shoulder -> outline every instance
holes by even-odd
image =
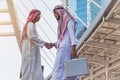
[[[31,22],[30,23],[29,21],[28,26],[34,26],[35,24]]]
[[[30,21],[27,25],[28,30],[29,29],[31,29],[35,28],[35,24],[31,22]]]
[[[72,19],[68,21],[68,28],[70,26],[74,26],[74,21]]]

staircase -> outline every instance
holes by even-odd
[[[2,18],[1,17],[0,24],[0,28],[3,29],[0,33],[0,36],[15,36],[17,40],[17,41],[19,45],[20,32],[17,22],[17,20],[13,5],[13,2],[10,0],[1,0],[1,4],[4,4],[4,6],[0,8],[0,14]]]

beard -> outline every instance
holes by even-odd
[[[60,16],[59,16],[55,19],[60,20]]]

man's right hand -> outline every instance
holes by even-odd
[[[45,47],[48,49],[50,49],[56,44],[52,43],[45,43]]]

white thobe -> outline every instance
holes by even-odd
[[[24,41],[23,40],[22,51],[22,59],[21,72],[20,74],[21,80],[44,80],[42,71],[41,66],[41,59],[39,47],[43,47],[45,43],[45,42],[38,38],[38,34],[36,29],[36,25],[34,23],[30,22],[29,21],[27,28],[27,35]]]
[[[77,42],[76,41],[76,37],[74,28],[74,24],[73,20],[70,20],[68,23],[67,28],[64,34],[64,36],[62,40],[61,42],[60,40],[60,43],[58,39],[56,46],[57,48],[57,51],[55,63],[53,71],[51,80],[75,80],[76,78],[77,77],[66,78],[65,73],[64,63],[66,60],[70,60],[71,59],[71,55],[72,47],[74,44],[75,46]],[[57,45],[58,45],[58,42],[59,42],[60,45],[59,45],[59,49]]]

